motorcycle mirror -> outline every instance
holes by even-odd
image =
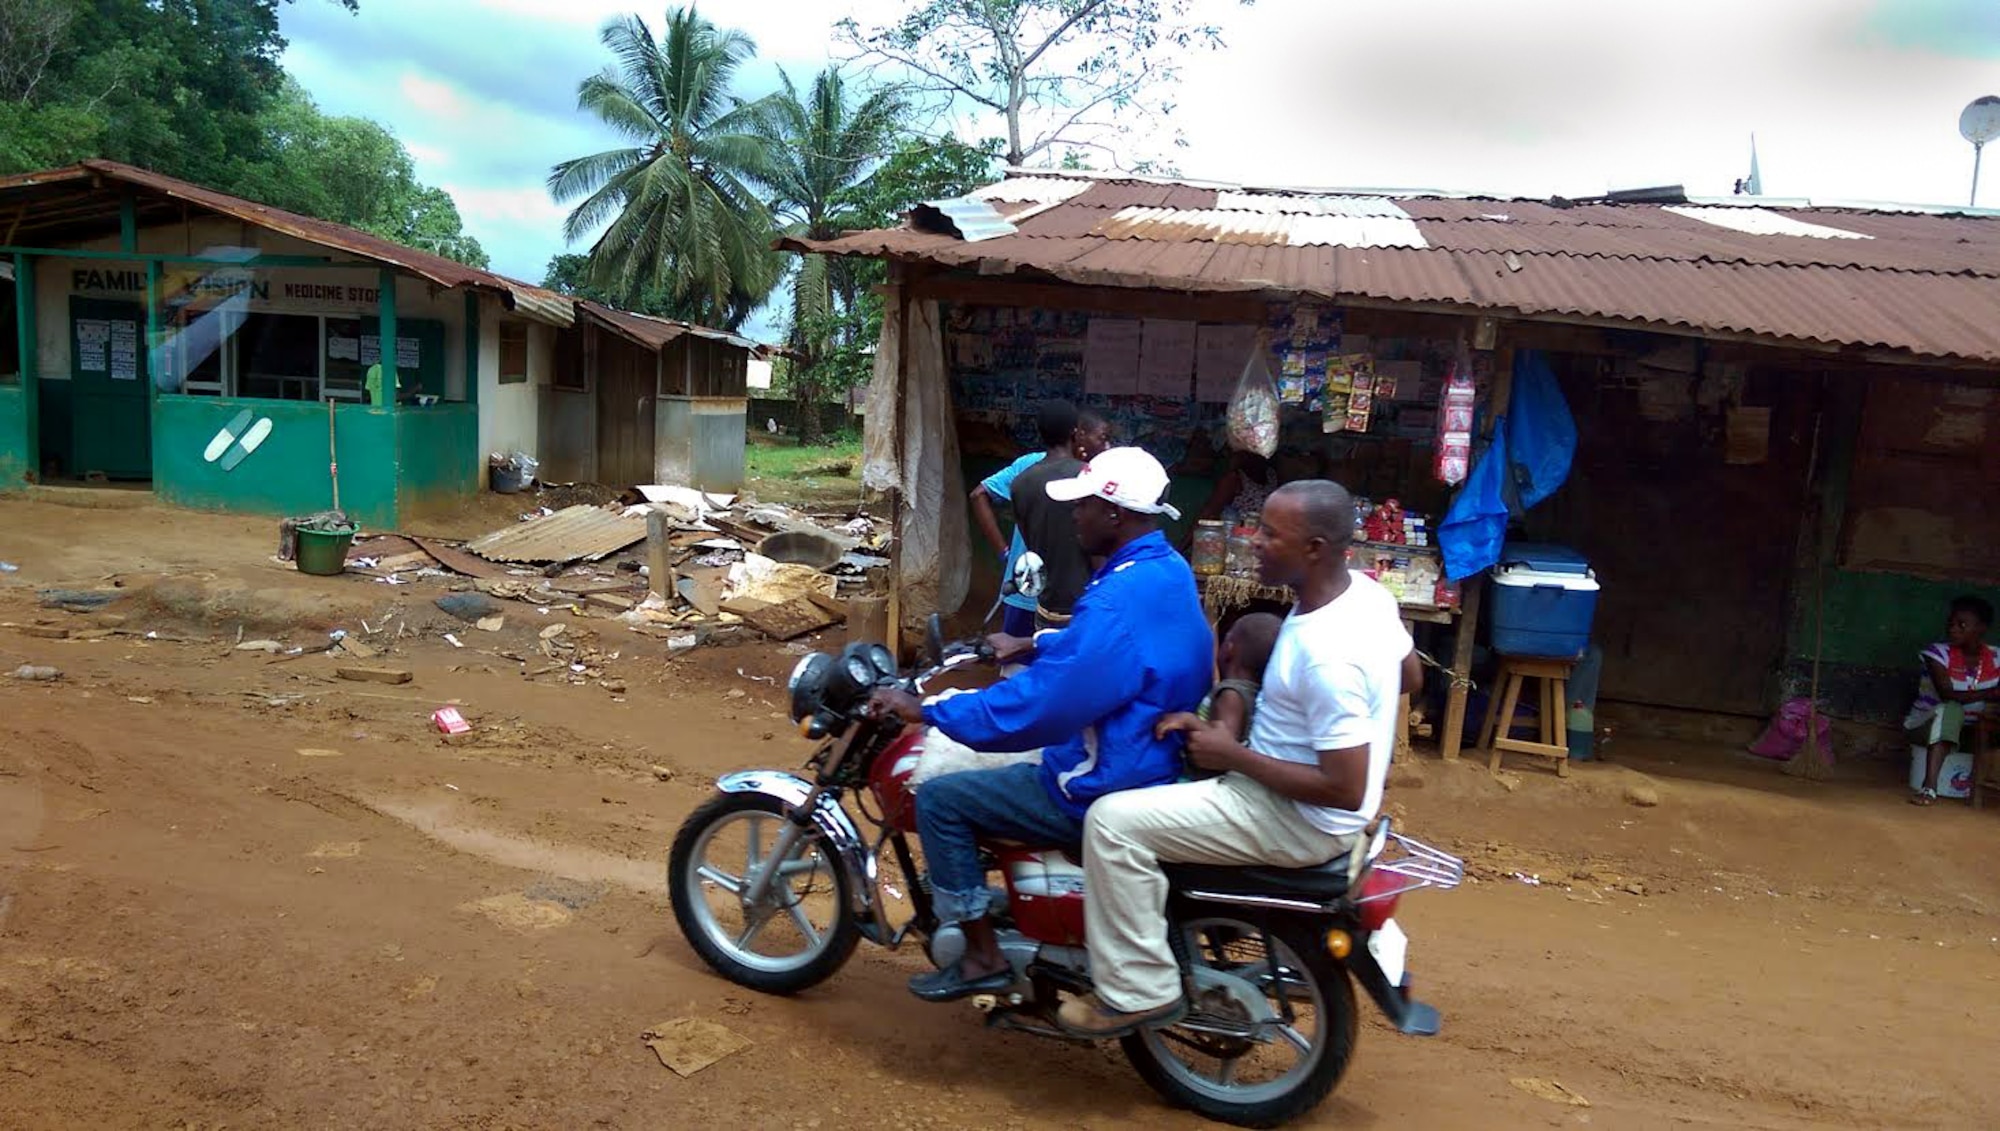
[[[1031,551],[1025,551],[1017,558],[1010,579],[1016,593],[1029,598],[1038,598],[1046,587],[1047,577],[1046,563],[1039,555]]]
[[[935,664],[942,662],[944,647],[944,639],[940,615],[934,612],[927,619],[925,644],[928,663]]]

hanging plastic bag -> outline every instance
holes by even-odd
[[[1227,433],[1229,446],[1236,450],[1251,452],[1268,459],[1276,452],[1279,440],[1280,418],[1279,392],[1266,360],[1269,350],[1268,331],[1260,331],[1235,391],[1227,405]]]
[[[1472,431],[1476,413],[1476,387],[1472,355],[1462,337],[1450,370],[1444,382],[1438,415],[1438,430],[1434,474],[1442,482],[1453,487],[1465,481],[1471,468]]]

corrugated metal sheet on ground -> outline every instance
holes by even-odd
[[[527,563],[596,560],[643,540],[647,532],[645,517],[626,518],[621,511],[578,505],[479,537],[466,545],[466,550],[492,561]]]

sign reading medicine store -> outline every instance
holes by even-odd
[[[163,272],[159,285],[163,305],[169,310],[212,307],[233,299],[241,299],[244,308],[253,311],[311,313],[373,313],[379,305],[380,292],[374,273],[363,270],[276,268],[254,269],[221,267],[205,271],[181,269]],[[92,296],[142,296],[147,282],[144,270],[118,267],[75,266],[68,275],[72,294]]]

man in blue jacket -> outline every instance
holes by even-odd
[[[945,775],[923,784],[918,793],[919,832],[938,918],[962,924],[968,945],[961,961],[911,980],[913,994],[938,1002],[1005,989],[1013,978],[987,915],[992,897],[977,851],[980,837],[1047,845],[1077,845],[1090,803],[1104,794],[1172,782],[1182,769],[1177,742],[1154,737],[1153,727],[1162,714],[1196,708],[1212,680],[1213,641],[1189,566],[1161,534],[1157,515],[1179,516],[1164,500],[1169,478],[1157,460],[1137,448],[1115,448],[1096,456],[1076,478],[1049,482],[1049,498],[1073,504],[1077,538],[1089,555],[1105,559],[1078,600],[1069,626],[1015,645],[1033,657],[1026,670],[992,687],[923,704],[904,692],[877,691],[874,706],[916,724],[927,724],[974,750],[1005,753],[1042,747],[1042,762]]]

